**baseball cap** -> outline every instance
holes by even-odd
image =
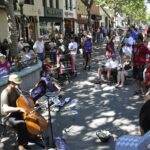
[[[8,81],[14,82],[16,84],[21,84],[22,82],[21,78],[16,74],[14,73],[12,74],[10,74],[9,77]]]

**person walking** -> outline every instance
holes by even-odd
[[[72,63],[71,61],[72,65],[72,71],[73,75],[76,75],[76,57],[78,45],[76,41],[75,43],[74,37],[72,37],[68,47],[68,49],[71,55],[71,59]]]
[[[88,71],[89,69],[90,71],[91,60],[92,46],[92,37],[90,31],[86,36],[84,40],[83,48],[83,52],[84,64],[84,70],[86,70],[88,66]]]

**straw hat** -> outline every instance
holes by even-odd
[[[22,82],[21,78],[16,74],[14,73],[12,74],[10,74],[9,77],[8,81],[14,82],[16,84],[21,84]]]

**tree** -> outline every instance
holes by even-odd
[[[91,30],[92,28],[91,15],[91,8],[94,2],[94,0],[81,0],[82,3],[86,6],[88,17],[88,30]]]
[[[120,13],[127,15],[128,17],[134,21],[140,21],[140,20],[144,21],[146,18],[145,16],[146,12],[144,0],[95,0],[99,5],[103,7],[104,6],[108,6],[109,8],[114,10],[115,17],[117,17],[117,14]]]
[[[5,7],[7,8],[5,8],[7,16],[8,28],[8,39],[10,43],[10,48],[11,46],[10,53],[12,57],[13,57],[18,55],[17,44],[17,39],[18,39],[16,27],[15,17],[14,13],[14,9],[13,0],[4,0],[5,4]]]

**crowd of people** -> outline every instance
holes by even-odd
[[[125,31],[125,36],[122,38],[120,38],[120,44],[116,49],[115,45],[115,41],[117,33],[115,29],[107,33],[103,28],[98,28],[97,33],[95,35],[90,32],[85,31],[85,32],[79,34],[78,37],[74,35],[70,37],[65,36],[61,34],[53,37],[47,43],[43,41],[43,37],[41,35],[33,44],[25,43],[22,37],[18,42],[18,49],[19,53],[18,56],[20,56],[22,61],[26,63],[33,58],[37,57],[42,63],[41,81],[47,84],[47,82],[43,76],[47,77],[48,74],[53,79],[52,83],[59,91],[64,88],[54,78],[58,78],[60,74],[63,74],[66,66],[62,60],[67,58],[67,62],[71,66],[69,67],[71,75],[76,76],[77,74],[77,63],[76,57],[77,53],[81,53],[83,56],[83,70],[91,70],[91,56],[93,49],[93,44],[97,44],[101,43],[106,42],[106,63],[99,66],[98,71],[98,80],[95,84],[100,84],[103,82],[102,75],[105,76],[106,80],[109,85],[113,83],[116,88],[122,88],[125,86],[126,78],[129,74],[129,72],[133,72],[133,78],[137,84],[137,88],[134,94],[139,94],[144,96],[145,100],[148,101],[150,97],[150,93],[149,89],[150,85],[150,51],[149,46],[150,40],[148,35],[144,37],[142,33],[138,33],[134,26],[133,26]],[[21,84],[21,80],[19,76],[15,74],[10,74],[8,80],[8,84],[6,88],[2,91],[1,96],[2,115],[6,116],[10,113],[8,121],[17,130],[18,138],[18,150],[24,150],[28,148],[27,146],[28,140],[27,129],[23,118],[21,114],[27,112],[22,108],[16,106],[16,102],[19,96],[20,96],[17,90],[18,86]],[[9,59],[9,44],[4,40],[3,45],[0,50],[0,71],[2,68],[3,75],[8,75],[11,68],[11,59]],[[145,120],[145,114],[147,117],[147,111],[143,111],[144,108],[141,109],[140,116],[141,134],[143,134],[150,130],[150,126],[145,125],[149,120]],[[19,121],[17,125],[15,120]]]

